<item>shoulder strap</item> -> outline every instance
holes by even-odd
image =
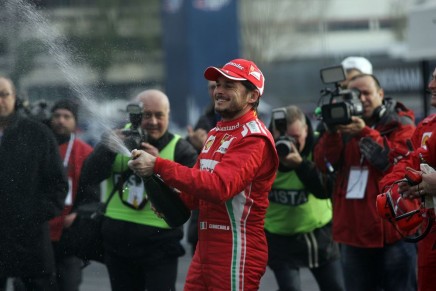
[[[108,205],[117,190],[121,188],[124,182],[133,172],[131,169],[129,169],[125,171],[117,182],[114,186],[108,198],[104,203],[103,201],[103,205],[101,209],[102,213],[105,213]]]

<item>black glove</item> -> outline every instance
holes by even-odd
[[[387,170],[391,165],[389,158],[389,154],[390,150],[386,139],[384,137],[384,148],[378,144],[372,139],[368,137],[365,137],[360,140],[359,145],[361,153],[370,164],[374,167],[378,169],[383,172]]]

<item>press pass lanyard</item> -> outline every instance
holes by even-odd
[[[63,163],[64,167],[67,168],[70,157],[72,151],[73,145],[74,143],[75,135],[73,132],[70,136],[70,138],[66,152]]]

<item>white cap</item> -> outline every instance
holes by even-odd
[[[366,74],[372,74],[373,70],[372,69],[372,65],[366,58],[362,57],[356,57],[352,56],[344,59],[341,63],[345,71],[352,69],[356,69],[360,71],[361,73]]]

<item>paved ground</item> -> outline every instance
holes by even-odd
[[[110,290],[110,288],[106,270],[103,264],[93,263],[84,270],[84,281],[82,285],[81,291],[97,291]],[[177,282],[177,291],[183,291],[184,281],[191,258],[188,250],[188,254],[181,258],[179,262],[179,272]],[[301,273],[302,290],[309,291],[320,291],[311,273],[307,269],[303,269]],[[266,273],[263,277],[261,283],[260,291],[274,291],[278,289],[273,274],[268,268]]]
[[[105,266],[101,264],[93,262],[84,269],[83,277],[84,276],[80,291],[110,291],[110,286],[107,272]],[[187,254],[179,260],[179,271],[177,281],[177,291],[183,291],[184,281],[191,258],[189,251],[187,251]],[[301,273],[302,290],[307,291],[320,291],[311,273],[307,269],[303,269]],[[263,277],[261,281],[260,291],[273,291],[277,290],[277,285],[274,277],[271,271],[268,268],[266,273]],[[13,291],[9,283],[7,291]]]

